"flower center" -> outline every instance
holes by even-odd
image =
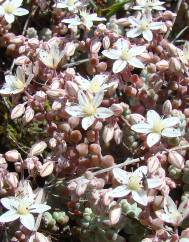
[[[29,213],[28,208],[25,203],[20,202],[18,208],[17,209],[17,213],[21,215],[27,215],[25,214]]]
[[[123,49],[123,51],[121,57],[122,60],[128,61],[130,58],[129,50],[127,49]]]
[[[89,90],[90,91],[93,93],[96,93],[100,91],[100,87],[101,87],[99,83],[97,81],[93,81],[90,83]]]
[[[17,79],[15,80],[17,81],[13,82],[13,88],[19,89],[23,89],[24,88],[24,84],[21,80]]]
[[[161,132],[164,128],[164,126],[161,121],[162,120],[157,120],[159,121],[154,122],[152,129],[153,132],[156,133],[161,133]]]
[[[143,31],[145,31],[149,29],[149,23],[146,21],[142,21],[140,25],[140,29]]]
[[[4,9],[7,14],[12,14],[14,12],[15,8],[14,6],[9,3],[8,3],[4,5]]]
[[[140,190],[142,186],[141,183],[141,178],[138,176],[136,176],[132,175],[129,179],[128,188],[131,190],[136,191]]]
[[[88,103],[86,104],[85,104],[83,108],[83,112],[84,112],[86,116],[91,116],[95,114],[96,112],[96,108],[92,103]]]

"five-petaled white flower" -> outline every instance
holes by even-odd
[[[178,117],[172,117],[164,119],[161,118],[157,112],[153,110],[149,110],[147,113],[147,123],[144,122],[132,125],[131,128],[134,131],[139,133],[148,134],[147,139],[147,143],[149,147],[151,147],[160,141],[161,137],[161,136],[170,137],[176,137],[181,136],[181,133],[179,129],[171,128],[172,127],[180,123],[180,121]]]
[[[102,102],[104,96],[104,92],[102,91],[98,92],[95,96],[91,98],[91,96],[86,95],[83,91],[79,91],[78,96],[78,100],[79,104],[74,106],[66,107],[66,112],[72,116],[77,117],[82,117],[82,125],[83,129],[87,130],[90,126],[94,123],[95,119],[104,119],[113,116],[113,112],[110,109],[102,107],[99,107]]]
[[[10,24],[14,22],[15,20],[15,16],[21,16],[25,15],[29,13],[29,11],[25,9],[20,7],[23,1],[24,0],[9,0],[5,1],[1,6],[0,4],[0,16],[4,16],[5,20]]]
[[[0,95],[6,95],[17,94],[23,92],[26,87],[28,86],[31,81],[33,77],[33,74],[30,74],[27,79],[26,81],[25,77],[25,73],[22,67],[17,67],[16,71],[16,75],[6,75],[5,78],[5,83],[1,89],[0,90]]]
[[[77,15],[75,18],[65,19],[61,22],[63,22],[69,24],[68,27],[70,28],[74,28],[80,25],[84,25],[88,31],[89,30],[92,28],[93,24],[93,22],[100,21],[105,21],[106,19],[107,18],[99,17],[98,17],[96,13],[92,13],[92,14],[88,12],[85,10],[81,10],[79,13],[80,16]]]
[[[164,23],[162,22],[153,22],[152,17],[148,15],[149,16],[144,15],[141,19],[138,19],[133,17],[129,17],[128,19],[131,24],[133,28],[127,32],[127,37],[132,38],[138,37],[138,36],[142,35],[144,39],[148,41],[152,41],[153,37],[153,36],[152,30],[157,30],[161,29],[164,25]]]
[[[136,0],[137,5],[133,7],[133,9],[138,10],[142,10],[146,11],[147,9],[147,11],[156,10],[161,11],[166,9],[162,6],[165,3],[158,0]]]
[[[111,59],[116,60],[113,65],[113,71],[114,73],[118,73],[122,71],[127,65],[128,64],[134,67],[140,68],[144,68],[144,66],[142,62],[135,56],[137,56],[141,55],[146,49],[145,46],[136,46],[130,47],[128,41],[124,39],[118,39],[114,45],[114,48],[112,49],[102,51],[102,54],[107,57]]]
[[[62,50],[60,50],[59,45],[56,43],[51,43],[53,44],[49,44],[49,48],[48,50],[40,49],[38,51],[39,58],[43,64],[50,68],[55,69],[57,68],[62,59],[64,55],[64,51]]]
[[[106,91],[111,88],[116,88],[118,84],[116,81],[111,82],[107,83],[108,79],[108,75],[99,74],[94,76],[91,81],[86,79],[81,76],[76,76],[75,79],[77,83],[82,90],[87,91],[93,94],[94,94],[100,91]]]
[[[5,197],[7,198],[2,198],[1,201],[2,204],[8,211],[1,215],[0,218],[0,223],[5,223],[14,221],[18,219],[20,219],[20,221],[27,229],[32,230],[33,230],[35,225],[35,221],[34,217],[32,213],[35,213],[40,214],[50,209],[50,206],[43,204],[41,204],[35,203],[35,201],[29,197],[24,197],[26,198],[20,197]]]
[[[110,196],[118,198],[123,197],[128,195],[131,193],[133,200],[142,205],[146,206],[148,202],[147,192],[144,190],[143,183],[143,178],[146,177],[147,173],[147,166],[141,166],[133,172],[127,172],[119,168],[114,168],[113,170],[113,174],[115,178],[121,185],[117,187],[110,192]],[[148,179],[146,178],[148,188],[150,189],[159,187],[162,183],[161,179],[157,178],[150,178]]]
[[[60,0],[56,2],[53,6],[53,7],[58,8],[64,8],[62,9],[66,8],[71,12],[75,12],[75,14],[78,10],[78,8],[82,6],[82,4],[80,0]]]
[[[189,65],[189,41],[186,41],[183,47],[183,50],[179,49],[178,47],[177,50],[179,57],[183,64],[188,65]]]
[[[189,214],[189,203],[188,199],[184,199],[180,204],[177,210],[177,207],[175,203],[170,196],[166,196],[164,199],[164,208],[163,210],[159,210],[155,212],[158,217],[165,222],[173,225],[174,226],[179,226],[182,222]]]

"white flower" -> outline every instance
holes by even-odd
[[[172,117],[164,119],[161,118],[157,112],[153,110],[149,110],[147,113],[147,123],[144,122],[132,125],[131,129],[136,132],[146,134],[148,134],[147,139],[147,143],[149,147],[151,147],[161,140],[161,136],[170,137],[176,137],[181,136],[181,133],[179,129],[171,128],[172,127],[180,123],[180,121],[178,117]]]
[[[162,4],[163,6],[164,2],[160,2],[159,0],[136,0],[137,6],[134,6],[133,9],[138,10],[149,10],[149,11],[153,10],[157,10],[162,11],[160,10],[165,10],[165,8],[161,6]]]
[[[166,196],[164,200],[164,210],[159,210],[155,212],[157,216],[165,222],[168,223],[172,224],[174,226],[179,226],[184,219],[189,215],[189,203],[187,199],[183,200],[180,204],[178,208],[178,210],[176,205],[170,196]]]
[[[5,20],[10,24],[14,22],[15,20],[15,16],[21,16],[25,15],[29,13],[29,11],[25,9],[20,7],[23,1],[24,0],[8,0],[4,2],[0,7],[0,15],[3,16],[4,16]]]
[[[129,17],[128,19],[131,24],[133,28],[127,32],[127,37],[132,38],[138,37],[138,36],[142,35],[144,39],[148,41],[152,41],[153,37],[152,29],[153,30],[158,30],[163,27],[164,23],[162,22],[153,22],[151,17],[145,15],[140,19],[138,19],[133,17]]]
[[[107,19],[99,17],[98,17],[96,13],[92,13],[92,14],[87,12],[86,10],[81,10],[79,14],[80,16],[81,17],[77,16],[75,18],[65,19],[61,22],[67,23],[69,24],[68,26],[69,28],[73,28],[78,26],[80,25],[84,25],[88,31],[89,30],[92,28],[93,24],[93,22],[98,21],[104,21]]]
[[[23,198],[15,197],[5,197],[7,198],[2,198],[1,201],[2,204],[8,211],[1,215],[0,218],[0,223],[5,223],[14,221],[18,219],[20,219],[20,221],[27,229],[32,230],[34,229],[35,224],[35,220],[33,215],[32,214],[32,213],[36,213],[40,214],[50,209],[50,206],[44,204],[40,204],[34,203],[34,200],[28,197]]]
[[[62,59],[64,55],[64,51],[61,51],[59,47],[58,43],[53,42],[52,44],[49,44],[49,48],[48,50],[40,49],[38,51],[39,58],[43,64],[50,68],[55,69],[57,68]]]
[[[182,50],[178,48],[177,49],[177,50],[179,57],[183,64],[188,65],[189,63],[189,41],[186,41],[183,47],[183,50]]]
[[[80,91],[79,90],[78,96],[78,100],[79,104],[74,106],[66,107],[66,109],[65,109],[67,113],[74,117],[82,117],[82,125],[83,129],[87,130],[90,126],[94,123],[95,119],[104,119],[109,117],[113,115],[113,113],[110,109],[102,107],[99,107],[102,102],[104,96],[104,92],[102,91],[99,92],[92,98],[84,94],[84,92]]]
[[[22,67],[17,67],[16,71],[16,75],[6,75],[5,78],[5,83],[1,89],[0,90],[0,95],[6,95],[17,94],[23,92],[26,87],[28,86],[31,81],[33,77],[33,76],[31,73],[28,77],[26,81],[25,78],[25,73]]]
[[[57,1],[57,3],[55,3],[53,7],[60,8],[64,8],[62,9],[66,8],[71,12],[77,12],[78,8],[82,6],[82,4],[80,0],[59,0],[61,1]]]
[[[94,76],[91,81],[86,79],[81,76],[76,76],[75,79],[77,83],[82,90],[87,91],[94,94],[100,91],[106,91],[108,89],[112,88],[116,88],[118,84],[115,80],[114,82],[107,83],[108,79],[108,77],[107,75],[99,74]]]
[[[128,64],[134,67],[140,68],[144,68],[144,66],[142,62],[137,58],[135,57],[141,55],[145,50],[146,48],[143,46],[138,46],[130,47],[128,41],[124,39],[118,39],[114,45],[114,48],[112,49],[102,51],[102,54],[107,57],[111,59],[116,60],[113,65],[113,71],[114,73],[118,73],[122,71],[127,65]]]
[[[123,197],[128,195],[131,193],[133,200],[134,200],[138,203],[143,205],[146,206],[148,202],[147,192],[144,190],[143,185],[143,179],[147,174],[147,166],[141,166],[133,172],[127,172],[119,168],[114,168],[113,170],[113,174],[115,178],[121,185],[117,187],[110,192],[110,196],[118,198]],[[155,188],[160,186],[162,183],[161,179],[157,178],[150,178],[148,179],[146,178],[147,184],[149,189]]]

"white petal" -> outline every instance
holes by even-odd
[[[142,33],[143,34],[143,38],[148,41],[152,41],[153,37],[153,34],[151,30],[147,30]]]
[[[81,107],[78,105],[74,106],[66,107],[65,110],[67,113],[74,117],[83,117],[84,116],[84,112],[83,114]]]
[[[89,104],[89,99],[88,98],[83,91],[79,91],[78,94],[78,101],[81,106],[85,106],[88,102]]]
[[[35,220],[33,215],[29,213],[28,214],[20,216],[20,221],[22,224],[23,225],[28,229],[32,231],[34,228],[35,224]]]
[[[124,69],[127,65],[127,62],[122,60],[116,60],[113,65],[113,71],[114,73],[118,73],[124,70]]]
[[[128,59],[128,63],[132,66],[138,68],[144,68],[144,64],[137,58],[136,57],[132,57],[129,61]]]
[[[104,50],[103,49],[102,54],[108,58],[113,59],[114,60],[119,59],[120,55],[120,51],[118,50],[112,49],[110,50]]]
[[[161,219],[163,221],[167,223],[171,223],[172,221],[169,215],[165,213],[164,213],[160,210],[161,211],[156,211],[155,213],[157,217]]]
[[[18,8],[14,11],[14,15],[19,16],[23,16],[28,14],[29,12],[29,11],[23,8]]]
[[[25,74],[22,68],[18,66],[16,70],[16,75],[17,77],[21,82],[25,83]]]
[[[17,208],[17,207],[19,203],[19,201],[14,197],[4,197],[6,198],[2,198],[1,201],[2,205],[7,209],[10,209]]]
[[[144,206],[147,206],[148,202],[148,200],[147,193],[143,190],[139,190],[141,191],[132,191],[132,196],[133,200],[140,204]]]
[[[10,24],[14,22],[15,20],[15,18],[13,14],[7,14],[7,12],[4,16],[6,21]]]
[[[147,166],[140,166],[140,167],[136,169],[133,173],[133,175],[139,176],[139,177],[143,178],[143,175],[146,175],[148,170]]]
[[[151,189],[159,187],[161,184],[162,186],[163,180],[159,178],[148,178],[147,181],[148,189]]]
[[[35,213],[39,213],[39,214],[43,213],[48,210],[52,208],[51,207],[45,204],[34,204],[29,207],[30,212]]]
[[[138,26],[140,23],[141,22],[137,19],[131,16],[131,17],[128,18],[129,22],[134,26]]]
[[[150,110],[147,112],[146,119],[147,117],[147,122],[153,126],[153,124],[159,122],[161,119],[160,115],[155,111],[154,110]]]
[[[136,132],[140,133],[147,134],[151,132],[151,125],[150,125],[146,123],[138,123],[140,124],[135,124],[131,126],[131,129]]]
[[[4,223],[13,221],[19,218],[20,217],[16,212],[15,210],[10,210],[6,212],[0,216],[0,223]]]
[[[86,117],[82,119],[82,127],[85,131],[86,130],[93,124],[95,120],[94,116],[88,116],[90,117]]]
[[[147,144],[150,148],[151,147],[160,141],[161,137],[161,135],[157,133],[150,133],[147,137]]]
[[[166,128],[161,132],[162,136],[168,137],[172,138],[170,137],[177,137],[181,136],[181,133],[179,129],[170,128]]]
[[[127,189],[127,186],[123,185],[121,186],[119,186],[114,189],[110,192],[110,196],[117,198],[122,197],[123,197],[127,196],[130,192],[131,191]]]
[[[127,32],[127,37],[129,38],[133,38],[137,37],[143,33],[137,28],[134,28],[130,30]]]
[[[17,8],[21,6],[23,1],[24,0],[12,0],[11,3],[15,8]]]
[[[58,3],[55,3],[53,6],[53,7],[58,8],[67,8],[67,5],[64,3],[60,3],[62,2]]]
[[[114,45],[118,50],[127,49],[129,49],[129,42],[126,40],[121,38],[119,39],[118,39]]]
[[[102,102],[104,95],[104,91],[99,91],[101,92],[96,93],[93,99],[93,104],[96,106],[94,107],[99,107]]]
[[[127,184],[128,182],[129,177],[129,173],[119,168],[114,168],[112,171],[115,178],[119,183],[123,184]]]
[[[101,119],[106,118],[113,116],[114,114],[110,109],[101,107],[99,109],[98,107],[95,115],[96,118],[103,118]]]
[[[5,12],[3,7],[1,5],[0,8],[0,15],[1,17],[4,16]]]
[[[177,117],[169,117],[171,118],[167,118],[161,121],[164,127],[166,128],[170,127],[175,126],[175,125],[180,123],[180,119]]]
[[[144,46],[138,46],[136,47],[132,47],[129,51],[129,55],[134,56],[141,55],[146,49],[146,47]]]
[[[166,196],[164,200],[164,209],[166,213],[175,213],[173,212],[177,211],[177,207],[175,203],[170,196]]]
[[[161,28],[164,24],[163,22],[152,22],[150,25],[150,29],[155,30],[157,30]]]

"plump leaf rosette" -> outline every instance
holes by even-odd
[[[163,181],[160,178],[156,177],[150,178],[146,178],[148,173],[148,169],[147,166],[141,166],[138,168],[133,172],[127,172],[119,168],[114,168],[113,171],[114,178],[118,181],[121,185],[115,188],[110,192],[110,196],[117,198],[124,197],[130,195],[131,199],[133,199],[133,200],[141,205],[146,206],[148,205],[148,194],[147,196],[148,189],[152,189],[161,186]],[[147,187],[146,189],[144,182],[144,178],[146,179]]]
[[[153,110],[149,110],[147,113],[146,118],[146,122],[140,122],[137,124],[132,125],[131,128],[134,131],[138,133],[145,134],[147,134],[147,144],[150,148],[151,147],[158,143],[160,140],[162,136],[170,138],[177,137],[181,136],[181,132],[179,128],[174,128],[174,126],[179,125],[180,121],[178,117],[171,117],[163,119],[160,116],[157,112]]]

